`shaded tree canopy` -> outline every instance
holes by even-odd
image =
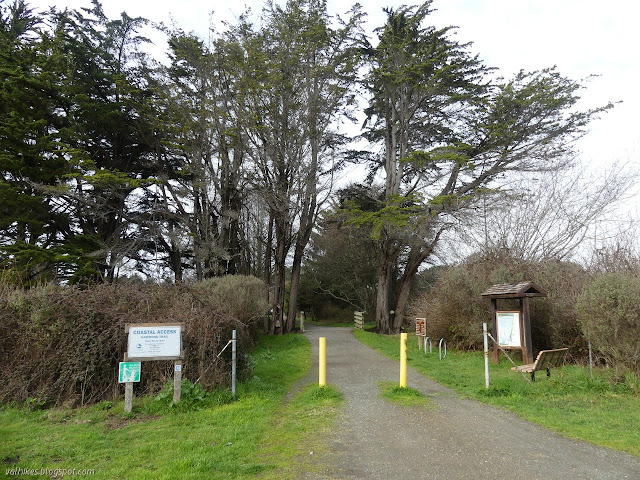
[[[451,227],[469,221],[480,201],[502,199],[505,182],[515,172],[547,172],[563,167],[572,157],[574,140],[584,134],[588,122],[611,105],[582,112],[576,108],[581,85],[551,68],[503,79],[454,37],[452,27],[438,28],[429,24],[432,2],[386,9],[386,20],[371,40],[362,32],[363,13],[357,4],[343,15],[330,16],[325,0],[289,0],[282,6],[267,2],[259,27],[244,13],[206,42],[177,28],[163,28],[168,40],[168,56],[164,64],[145,54],[147,20],[126,15],[109,20],[97,0],[87,8],[35,14],[23,0],[0,4],[0,260],[4,273],[23,286],[51,279],[62,283],[115,282],[123,271],[179,282],[236,273],[260,275],[269,283],[272,318],[264,326],[269,332],[287,332],[294,329],[299,285],[304,269],[317,286],[362,309],[375,302],[376,321],[381,332],[399,331],[415,277]],[[335,202],[335,174],[349,161],[363,163],[370,171],[365,185],[342,189]],[[351,152],[344,126],[362,113],[366,117],[361,136],[371,144],[366,152]],[[361,269],[344,269],[339,259],[348,257],[360,261]],[[330,289],[327,269],[343,278]],[[322,215],[330,209],[338,216]]]

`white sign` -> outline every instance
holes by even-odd
[[[497,312],[498,341],[501,346],[512,347],[521,347],[519,312]]]
[[[181,325],[130,325],[129,328],[127,357],[131,359],[172,358],[181,358]]]

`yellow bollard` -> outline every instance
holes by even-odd
[[[326,387],[326,337],[320,337],[319,340],[319,387]]]
[[[400,382],[399,386],[402,388],[407,388],[407,333],[401,333],[400,338]]]

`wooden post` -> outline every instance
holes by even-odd
[[[181,395],[181,389],[182,367],[182,360],[174,360],[174,388],[173,403],[176,404],[180,401]]]
[[[497,299],[493,298],[491,300],[491,310],[492,324],[493,334],[496,341],[493,342],[492,355],[492,360],[495,364],[499,362],[499,352],[497,343],[496,343],[498,335],[497,320]]]
[[[304,327],[305,315],[304,311],[301,311],[300,314],[300,329],[301,333],[304,333]]]
[[[133,393],[133,382],[125,382],[125,402],[124,407],[125,413],[129,413],[132,411]],[[123,362],[129,362],[128,355],[125,351]],[[126,329],[128,332],[128,325]]]
[[[529,297],[523,297],[521,303],[522,321],[521,328],[523,332],[522,334],[524,342],[523,345],[523,362],[526,364],[534,363],[533,354],[530,319],[530,301]]]
[[[133,382],[126,382],[125,385],[125,403],[124,407],[125,413],[128,413],[132,411],[133,391]]]

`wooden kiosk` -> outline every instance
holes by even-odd
[[[500,284],[492,286],[481,295],[491,300],[491,308],[493,335],[502,348],[506,350],[521,350],[524,364],[533,364],[533,353],[531,336],[530,313],[530,297],[547,297],[547,291],[530,281],[524,281],[516,284]],[[498,310],[497,299],[519,299],[519,310]],[[494,362],[498,363],[499,347],[494,341],[492,356]]]

